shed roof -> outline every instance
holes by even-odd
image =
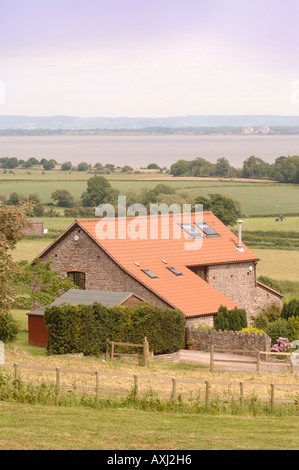
[[[135,294],[128,292],[119,292],[107,291],[89,290],[71,289],[65,293],[58,298],[53,302],[45,307],[30,311],[29,314],[32,315],[40,316],[44,315],[45,309],[55,306],[61,306],[62,304],[83,305],[91,305],[94,303],[100,303],[106,306],[111,307],[122,304],[126,300]]]

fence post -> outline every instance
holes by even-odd
[[[240,405],[243,409],[244,401],[244,383],[242,382],[240,382]]]
[[[260,351],[257,351],[257,373],[260,373]]]
[[[210,403],[210,385],[209,381],[204,382],[206,383],[206,406],[209,407]]]
[[[114,360],[114,342],[111,342],[111,359]]]
[[[213,372],[214,366],[213,368],[214,364],[214,345],[211,345],[210,350],[210,372]]]
[[[59,399],[60,389],[60,369],[58,368],[56,368],[56,397],[57,401]]]
[[[138,393],[138,377],[135,373],[134,378],[134,397],[137,397]]]
[[[143,346],[143,358],[144,366],[148,366],[149,364],[149,347],[146,336],[144,339]]]
[[[19,370],[19,366],[16,362],[14,365],[14,372],[15,386],[14,384],[15,388],[15,393],[17,393],[19,385],[19,381],[20,375]]]
[[[177,396],[176,391],[176,379],[174,378],[172,378],[172,400],[175,401]]]
[[[106,352],[105,357],[106,361],[107,361],[109,357],[108,342],[108,338],[106,338]]]
[[[100,372],[96,371],[96,403],[98,403],[99,399],[99,373]]]
[[[271,384],[271,409],[272,413],[274,411],[275,397],[275,384]]]

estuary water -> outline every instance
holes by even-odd
[[[49,159],[53,158],[59,163],[70,161],[75,165],[84,161],[93,165],[98,162],[103,164],[110,163],[119,166],[129,165],[135,168],[145,167],[150,163],[156,163],[160,166],[168,168],[179,159],[191,160],[199,157],[204,158],[214,163],[218,158],[223,157],[227,158],[231,165],[237,168],[242,166],[244,160],[253,155],[273,164],[278,156],[299,155],[299,135],[221,135],[211,136],[185,135],[131,135],[121,136],[117,135],[89,136],[28,136],[0,137],[0,157],[15,157],[26,160],[32,156],[40,160],[44,158]]]

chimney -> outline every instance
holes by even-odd
[[[242,220],[238,220],[238,244],[237,249],[240,251],[245,251],[242,248],[242,226],[243,222]]]

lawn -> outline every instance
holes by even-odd
[[[246,417],[176,414],[124,409],[93,410],[73,407],[69,408],[19,404],[0,402],[0,450],[127,450],[256,450],[298,450],[299,442],[299,422],[291,417],[276,418],[272,417]]]

